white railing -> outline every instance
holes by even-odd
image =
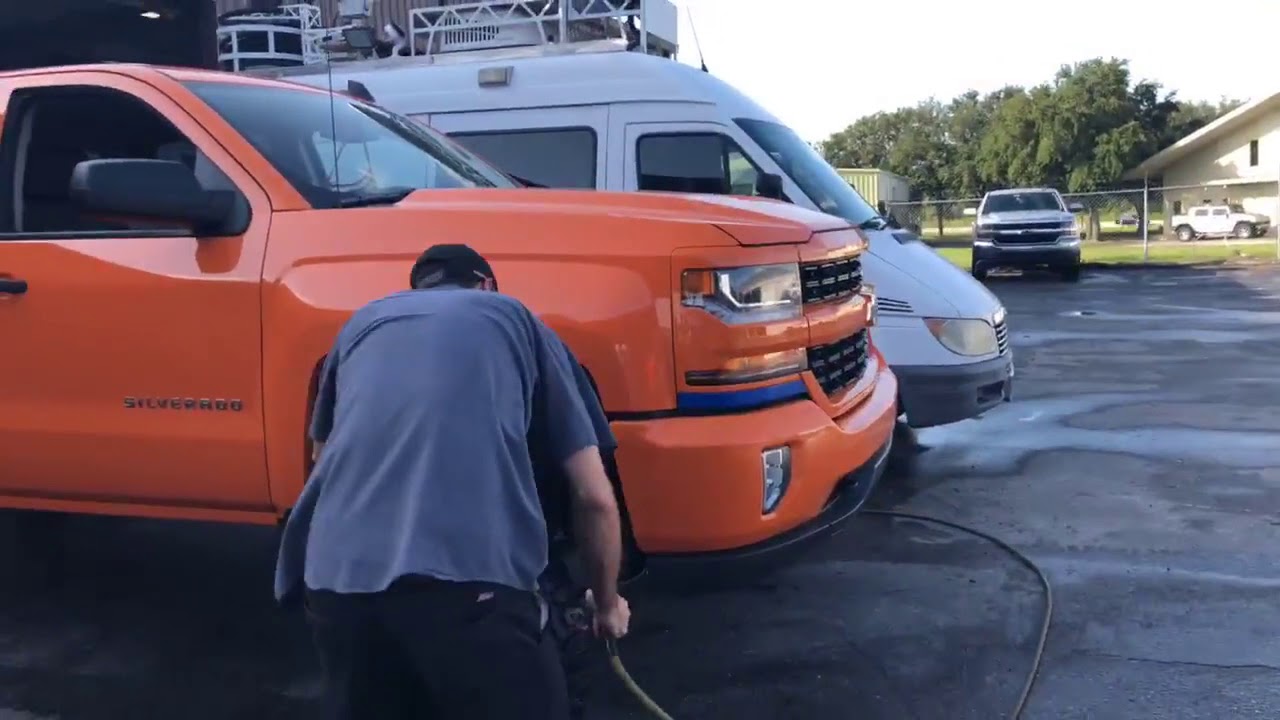
[[[302,65],[325,61],[325,51],[320,44],[329,31],[323,25],[320,8],[309,4],[282,5],[276,11],[238,15],[230,18],[216,29],[219,51],[218,60],[221,65],[228,64],[233,72],[240,72],[247,65],[275,64],[280,65],[294,64]],[[258,45],[262,36],[266,41],[266,50],[245,50],[245,45]],[[227,52],[222,50],[224,38],[230,42]]]
[[[409,55],[424,56],[516,47],[590,46],[591,41],[616,39],[629,49],[673,58],[677,51],[678,10],[673,0],[441,0],[441,6],[410,9],[403,40]],[[340,27],[324,27],[319,7],[303,3],[285,5],[274,11],[228,17],[217,29],[220,65],[235,72],[267,66],[309,66],[332,61],[359,59],[362,53],[343,50],[343,30],[363,25],[368,17],[342,18],[349,23]]]
[[[506,1],[450,2],[442,6],[411,9],[407,32],[411,54],[425,55],[520,46],[554,45],[612,37],[626,38],[630,28],[634,28],[636,49],[674,56],[678,48],[677,41],[678,12],[673,0],[504,0]]]

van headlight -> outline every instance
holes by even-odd
[[[798,263],[738,267],[734,268],[685,270],[682,274],[682,305],[703,309],[728,324],[754,323],[793,319],[801,316],[803,306],[800,273]]]
[[[960,355],[978,356],[998,353],[998,345],[995,328],[983,319],[964,319],[925,318],[924,322],[936,339],[947,349]]]

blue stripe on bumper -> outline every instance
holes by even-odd
[[[807,396],[807,388],[802,380],[797,379],[789,382],[754,389],[699,392],[683,392],[677,394],[677,409],[681,411],[713,412],[718,411],[738,411],[747,410],[780,402],[785,400]]]

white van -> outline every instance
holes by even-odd
[[[929,427],[971,418],[1010,398],[1013,367],[1003,306],[990,291],[906,231],[896,231],[800,137],[755,102],[708,72],[674,61],[675,11],[669,0],[588,0],[574,4],[603,7],[589,17],[622,23],[639,16],[648,33],[631,41],[642,51],[628,50],[625,41],[556,42],[557,31],[588,16],[580,10],[513,16],[508,10],[530,2],[474,2],[459,6],[411,11],[406,39],[421,54],[267,70],[268,74],[315,86],[347,90],[350,81],[358,81],[379,105],[434,127],[528,185],[562,188],[776,195],[779,177],[784,200],[845,218],[862,229],[871,243],[863,261],[863,277],[878,295],[878,320],[872,338],[899,377],[902,403],[910,427]]]

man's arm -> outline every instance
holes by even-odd
[[[549,429],[548,438],[553,461],[562,465],[570,482],[573,522],[597,607],[607,609],[618,605],[617,581],[621,567],[621,524],[616,499],[599,453],[597,433],[578,387],[566,348],[550,330],[538,322],[540,333],[537,343],[539,407],[544,416],[537,419]]]
[[[315,401],[313,407],[309,433],[313,443],[312,458],[313,463],[318,461],[322,450],[332,430],[336,400],[336,393],[338,358],[338,347],[336,341],[334,346],[326,357],[320,375]]]

